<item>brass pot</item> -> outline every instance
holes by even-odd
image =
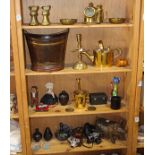
[[[50,34],[33,34],[28,32],[24,30],[24,34],[26,38],[27,43],[30,54],[30,56],[32,64],[32,70],[37,71],[55,71],[62,70],[64,67],[64,63],[65,53],[69,29],[66,30],[61,32]]]

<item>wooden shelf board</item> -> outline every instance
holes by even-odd
[[[38,72],[30,70],[31,69],[26,69],[25,71],[25,75],[29,76],[40,75],[38,76],[43,75],[65,75],[69,74],[67,75],[74,74],[91,74],[96,73],[94,74],[99,73],[108,73],[123,72],[131,72],[132,70],[131,68],[127,67],[114,67],[116,66],[110,67],[104,67],[100,68],[96,67],[88,66],[88,68],[84,70],[75,70],[71,68],[73,67],[66,67],[62,70],[53,72]]]
[[[116,28],[129,27],[133,27],[133,24],[131,23],[115,24],[108,23],[98,24],[89,24],[79,23],[72,25],[63,25],[59,23],[55,23],[51,24],[47,26],[37,25],[39,26],[31,26],[28,24],[26,24],[22,25],[22,28],[25,29],[43,29],[58,28]]]
[[[48,154],[65,153],[74,152],[78,152],[95,151],[105,150],[120,149],[126,149],[127,147],[126,141],[116,141],[115,145],[114,143],[113,145],[110,141],[106,140],[104,140],[104,138],[102,143],[98,145],[94,144],[93,147],[94,148],[87,148],[83,146],[79,147],[73,148],[70,147],[68,142],[66,141],[61,142],[55,139],[54,139],[49,142],[48,141],[49,147],[49,149],[45,150],[42,148],[36,151],[33,151],[33,153],[34,155],[45,154],[43,155]],[[42,140],[43,141],[39,142],[41,145],[42,147],[45,142]],[[34,143],[33,141],[32,144]]]
[[[137,146],[137,148],[144,148],[144,143],[138,143]]]
[[[123,113],[127,112],[127,108],[124,106],[122,106],[122,108],[118,110],[115,110],[111,109],[109,104],[105,105],[98,105],[96,106],[96,110],[94,111],[88,111],[87,109],[79,110],[75,110],[72,112],[67,112],[64,110],[68,107],[73,107],[71,106],[63,106],[59,105],[52,107],[50,107],[48,112],[35,112],[34,108],[29,108],[29,116],[30,118],[47,117],[64,116],[71,116],[86,115],[101,114],[118,113]]]
[[[19,119],[19,117],[18,113],[16,114],[10,114],[10,118],[13,119]]]
[[[141,112],[144,112],[144,106],[141,106],[140,109]]]
[[[10,74],[10,76],[15,76],[15,75],[14,71],[11,71]]]
[[[23,155],[22,152],[19,152],[15,154],[9,154],[12,155]]]

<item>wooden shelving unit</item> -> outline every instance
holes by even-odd
[[[144,148],[144,143],[138,143],[137,148]]]
[[[103,139],[103,142],[102,143],[98,145],[94,144],[93,148],[87,148],[83,146],[75,148],[71,148],[68,144],[68,142],[64,141],[66,142],[61,142],[55,139],[54,139],[49,142],[48,143],[49,147],[48,151],[43,150],[45,149],[41,149],[38,151],[34,151],[33,154],[36,155],[43,154],[47,154],[64,153],[71,153],[75,152],[73,153],[83,152],[92,151],[90,150],[95,151],[108,150],[115,149],[113,150],[120,149],[126,149],[127,147],[127,143],[124,141],[118,141],[114,144],[107,140]],[[44,143],[47,143],[43,141],[42,141],[40,142],[39,142],[42,147]],[[92,146],[87,144],[85,145],[88,145],[90,147]]]
[[[12,6],[14,7],[16,14],[16,28],[18,52],[18,59],[15,60],[19,66],[21,87],[19,88],[22,97],[21,100],[23,114],[19,113],[19,119],[23,120],[22,128],[25,128],[24,132],[26,153],[22,153],[25,155],[40,154],[47,154],[72,153],[75,155],[80,155],[80,153],[90,151],[99,151],[121,149],[125,150],[126,154],[124,155],[135,155],[137,154],[133,151],[137,145],[132,146],[134,136],[133,134],[134,118],[135,96],[137,84],[136,78],[137,78],[138,57],[139,37],[140,10],[141,6],[141,0],[136,0],[124,1],[120,0],[116,1],[111,0],[107,1],[96,0],[92,1],[95,5],[100,3],[104,6],[106,11],[108,11],[107,19],[113,16],[123,16],[133,22],[121,24],[112,24],[108,23],[87,25],[82,23],[83,17],[83,9],[88,6],[88,2],[81,0],[75,1],[61,0],[62,1],[54,0],[52,1],[48,0],[45,2],[42,0],[14,0]],[[52,33],[56,29],[61,29],[64,28],[70,28],[65,58],[65,65],[73,64],[77,59],[75,53],[69,52],[76,48],[76,41],[75,37],[77,33],[81,33],[83,36],[84,47],[91,49],[95,49],[98,40],[102,39],[106,46],[110,45],[113,49],[119,47],[123,49],[123,56],[129,60],[129,66],[124,68],[118,67],[95,68],[89,65],[87,70],[79,71],[73,70],[72,67],[65,67],[63,70],[55,72],[38,72],[32,71],[29,67],[31,64],[29,53],[24,37],[23,30],[27,30],[31,32],[38,33],[40,32],[45,33],[44,31]],[[50,146],[48,150],[42,149],[33,152],[31,147],[33,143],[31,136],[35,128],[41,128],[41,131],[45,129],[47,124],[51,127],[54,132],[59,123],[58,119],[62,118],[63,121],[68,122],[72,125],[81,125],[88,120],[92,123],[98,115],[103,116],[112,117],[116,120],[115,115],[125,117],[128,125],[127,130],[127,141],[118,141],[114,144],[104,139],[102,144],[98,145],[94,145],[92,149],[81,147],[71,149],[67,142],[62,143],[54,138],[50,143]],[[29,96],[30,92],[29,92],[32,85],[39,85],[40,94],[43,94],[44,84],[49,81],[57,83],[54,87],[57,93],[64,89],[69,90],[70,96],[72,91],[71,85],[75,89],[74,81],[77,76],[85,79],[84,84],[86,88],[90,90],[90,92],[95,91],[107,91],[113,76],[117,76],[121,77],[120,87],[119,85],[120,94],[126,102],[122,108],[118,110],[113,110],[108,106],[110,105],[98,106],[96,111],[89,111],[85,110],[83,111],[65,112],[65,107],[58,105],[52,108],[47,112],[36,112],[29,107],[30,98]],[[30,19],[28,6],[31,5],[52,5],[53,13],[50,14],[51,25],[47,26],[30,26],[27,24]],[[71,25],[53,24],[58,23],[59,19],[66,15],[69,18],[77,17],[79,22],[82,22],[74,25]],[[39,13],[39,21],[41,21],[41,17]],[[43,141],[39,142],[43,144]]]
[[[10,74],[10,76],[15,76],[14,71],[11,71]]]
[[[19,119],[19,117],[18,113],[16,114],[11,114],[10,117],[12,119]]]
[[[135,117],[139,118],[139,120],[137,123],[135,120],[133,127],[134,138],[133,145],[133,153],[136,153],[138,149],[144,149],[144,143],[138,143],[137,141],[139,126],[142,124],[144,124],[144,102],[142,105],[142,99],[144,95],[142,90],[144,89],[144,80],[143,76],[144,70],[144,21],[143,17],[144,13],[144,0],[141,1],[140,24],[140,29],[139,46],[139,55],[138,59],[137,76],[137,84],[136,90],[135,107]],[[138,85],[140,83],[142,83],[142,85]]]

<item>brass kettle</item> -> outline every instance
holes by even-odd
[[[93,50],[93,54],[92,56],[87,52],[85,51],[81,53],[88,57],[91,62],[92,62],[94,66],[99,67],[112,66],[114,63],[114,59],[121,55],[122,51],[120,48],[115,49],[111,50],[108,46],[108,48],[104,48],[104,46],[102,40],[100,40],[98,41],[99,47],[99,49],[95,50]]]

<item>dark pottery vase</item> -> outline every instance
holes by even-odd
[[[57,103],[58,101],[58,96],[57,98],[56,94],[54,98],[51,94],[46,94],[41,98],[40,102],[47,105],[53,105]]]
[[[68,37],[69,29],[67,29],[61,32],[58,32],[50,34],[35,34],[29,33],[29,32],[24,30],[24,34],[26,39],[30,55],[30,60],[31,58],[32,65],[31,69],[35,71],[55,71],[62,70],[64,67],[64,63],[66,47]]]
[[[49,127],[48,126],[45,130],[44,134],[44,138],[47,142],[48,141],[52,139],[53,135]]]
[[[111,99],[111,108],[116,110],[121,108],[121,97],[119,96],[112,96]]]
[[[61,123],[59,125],[59,129],[56,131],[55,136],[58,140],[63,141],[67,140],[71,134],[71,130],[69,126],[65,124]]]
[[[67,104],[69,100],[69,95],[64,89],[59,95],[59,101],[61,105],[67,105]]]
[[[42,139],[42,135],[38,128],[36,128],[34,133],[33,134],[33,139],[37,142],[38,142]]]

